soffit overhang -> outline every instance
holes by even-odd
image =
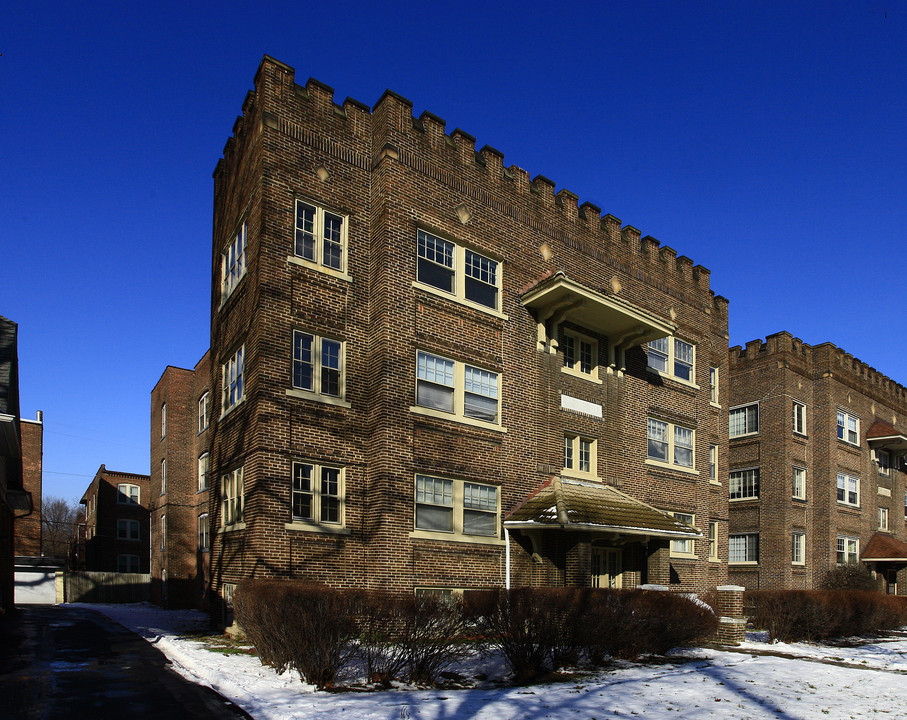
[[[20,456],[20,447],[18,427],[18,423],[15,416],[3,413],[0,413],[0,456],[6,457],[17,458]]]

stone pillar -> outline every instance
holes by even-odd
[[[721,644],[736,645],[745,641],[746,619],[744,615],[743,598],[745,587],[733,585],[717,586],[717,612],[719,620],[719,625],[716,635],[716,641]]]

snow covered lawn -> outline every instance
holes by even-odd
[[[907,716],[907,636],[881,639],[851,648],[800,644],[767,644],[754,637],[734,652],[710,649],[688,649],[650,663],[621,665],[613,669],[572,676],[568,681],[523,687],[499,687],[490,680],[471,690],[398,690],[334,693],[316,692],[293,673],[279,675],[229,644],[219,645],[217,636],[207,637],[207,616],[195,611],[167,611],[148,605],[91,605],[80,606],[99,611],[144,637],[166,654],[179,674],[215,689],[259,720],[295,719],[337,720],[471,720],[651,718],[735,719],[764,718],[798,719],[901,718]],[[485,673],[492,679],[503,676],[503,664],[492,658],[456,669],[465,677]]]

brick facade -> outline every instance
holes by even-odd
[[[15,556],[37,557],[42,555],[42,525],[41,521],[42,503],[43,430],[43,414],[39,412],[36,420],[20,419],[20,434],[21,438],[23,487],[26,492],[30,493],[32,500],[32,513],[16,520]]]
[[[149,476],[108,470],[102,464],[79,502],[85,506],[84,569],[90,571],[126,572],[149,573],[149,508],[151,499],[149,489]]]
[[[811,346],[785,332],[729,349],[732,426],[736,408],[758,404],[758,429],[730,438],[730,472],[759,469],[758,496],[730,500],[730,533],[758,535],[758,558],[729,564],[730,581],[748,588],[814,588],[820,585],[826,572],[838,562],[839,537],[844,540],[845,560],[865,559],[864,553],[874,536],[907,541],[905,526],[905,495],[907,484],[904,461],[907,446],[907,389],[830,343]],[[867,564],[877,572],[880,586],[900,593],[907,593],[907,556],[901,561],[872,561]],[[803,535],[803,562],[795,562],[793,534]],[[794,486],[794,469],[803,470],[803,492]],[[880,508],[887,511],[887,527],[880,527]],[[839,496],[839,475],[843,476],[843,497]],[[839,413],[844,425],[839,432]]]

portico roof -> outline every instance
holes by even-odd
[[[892,425],[880,420],[876,420],[872,425],[867,432],[867,440],[873,448],[879,448],[891,450],[895,452],[907,452],[907,435],[895,429]]]
[[[881,533],[875,533],[864,550],[861,558],[863,561],[876,562],[903,562],[907,563],[907,544],[889,535]]]

